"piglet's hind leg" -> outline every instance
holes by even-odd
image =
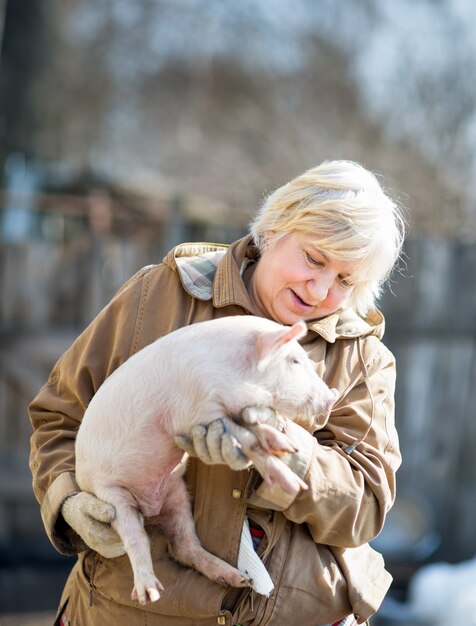
[[[234,587],[244,587],[251,586],[252,580],[237,569],[226,562],[205,550],[201,545],[197,536],[185,485],[182,479],[178,478],[171,482],[160,514],[159,522],[168,540],[170,549],[175,559],[184,564],[192,567],[205,576],[221,584],[227,584]]]
[[[116,507],[116,518],[111,524],[120,537],[130,560],[134,576],[134,588],[131,595],[132,600],[137,600],[141,605],[158,600],[163,587],[159,580],[155,577],[151,556],[149,539],[143,525],[143,517],[139,510],[132,504],[134,500],[132,496],[127,490],[120,488],[102,496]]]

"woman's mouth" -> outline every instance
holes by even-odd
[[[298,294],[291,289],[290,290],[291,294],[294,305],[298,311],[306,312],[306,313],[313,309],[313,305],[308,304],[308,303],[301,298]]]

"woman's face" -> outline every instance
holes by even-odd
[[[314,247],[305,236],[295,232],[277,237],[274,232],[268,230],[265,234],[265,250],[257,265],[248,287],[252,299],[262,315],[284,324],[291,324],[299,320],[305,321],[323,317],[335,312],[346,304],[353,290],[353,284],[357,275],[358,263],[354,261],[348,262],[332,259]]]

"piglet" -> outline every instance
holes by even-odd
[[[266,319],[253,316],[234,316],[197,323],[177,330],[157,340],[131,357],[108,377],[91,400],[79,429],[76,442],[76,477],[80,488],[113,505],[117,513],[112,525],[122,540],[133,569],[134,587],[131,598],[143,604],[157,600],[163,587],[154,574],[148,538],[143,526],[143,517],[159,516],[157,522],[163,530],[174,558],[217,582],[237,587],[252,586],[252,581],[236,568],[204,550],[197,537],[183,475],[186,457],[173,441],[176,436],[187,436],[194,426],[225,417],[243,449],[267,482],[280,484],[284,490],[294,493],[307,487],[275,454],[294,450],[285,435],[255,419],[253,412],[242,412],[247,407],[270,407],[282,416],[292,419],[301,416],[306,420],[330,411],[336,396],[317,375],[303,348],[296,342],[308,331],[302,321],[288,328]]]

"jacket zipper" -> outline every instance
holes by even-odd
[[[96,554],[91,567],[90,573],[88,578],[89,588],[89,607],[93,607],[94,599],[95,587],[93,583],[94,577],[95,572],[101,557],[99,554]]]

